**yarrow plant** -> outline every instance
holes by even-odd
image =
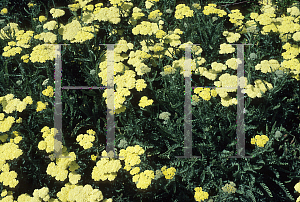
[[[299,174],[299,140],[300,126],[299,91],[300,67],[299,62],[300,18],[299,3],[295,1],[273,2],[269,1],[232,3],[185,1],[178,3],[165,0],[111,0],[102,3],[89,0],[76,0],[71,2],[36,2],[4,1],[0,3],[1,66],[0,71],[0,179],[1,201],[93,201],[210,201],[300,201]]]

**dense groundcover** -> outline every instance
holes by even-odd
[[[47,201],[51,202],[134,201],[210,201],[260,201],[264,202],[300,201],[300,64],[299,60],[300,46],[300,4],[292,0],[270,1],[220,1],[120,0],[98,1],[85,0],[51,1],[14,1],[2,0],[0,4],[0,50],[0,181],[1,201],[10,202]],[[62,132],[55,136],[55,112],[60,105],[62,109],[61,118]],[[111,110],[113,115],[115,139],[111,141],[112,128],[107,115]],[[67,86],[104,87],[99,89],[62,89]],[[192,138],[186,131],[189,112],[191,116]],[[61,78],[54,72],[61,60]],[[191,99],[187,91],[189,74],[191,79]],[[192,156],[187,155],[189,139],[191,140]],[[113,78],[114,90],[105,88],[111,84],[109,78]],[[192,58],[185,56],[189,46]],[[116,44],[113,51],[106,44]],[[63,44],[59,53],[54,49]],[[55,148],[62,148],[60,156]],[[114,151],[110,151],[108,145],[113,145]],[[239,49],[237,44],[246,44]],[[241,137],[241,126],[245,137]],[[239,148],[240,142],[244,142],[244,146]],[[61,97],[61,105],[56,100]]]

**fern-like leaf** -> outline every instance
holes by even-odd
[[[264,183],[260,183],[261,187],[266,191],[269,196],[269,197],[273,198],[273,196],[270,190],[266,184]]]
[[[281,187],[281,188],[285,193],[288,198],[294,201],[295,201],[295,200],[288,190],[284,185],[283,183],[274,179],[272,180]]]

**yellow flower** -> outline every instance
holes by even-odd
[[[29,8],[30,8],[36,5],[37,4],[29,3],[27,4]]]
[[[22,59],[24,63],[28,63],[29,61],[29,54],[26,54],[22,56],[21,59]]]
[[[194,197],[196,201],[202,201],[203,199],[203,202],[206,198],[207,200],[209,195],[208,192],[206,192],[202,191],[202,187],[197,187],[193,190],[195,190],[195,194]]]
[[[47,108],[45,107],[49,104],[46,102],[47,103],[43,103],[40,101],[37,102],[37,107],[36,111],[38,112],[43,110]]]
[[[223,43],[223,44],[220,45],[220,49],[219,53],[222,54],[226,54],[235,52],[235,49],[232,45]]]
[[[228,184],[227,182],[223,188],[222,186],[222,190],[225,192],[230,193],[235,193],[236,192],[235,183],[231,182]]]
[[[185,17],[192,17],[194,16],[194,12],[193,10],[189,10],[191,9],[187,6],[184,5],[186,4],[179,4],[176,6],[175,17],[177,19],[183,19]]]
[[[159,11],[161,10],[155,10],[151,12],[150,12],[148,16],[148,19],[155,21],[157,21],[161,18],[159,17],[163,14]]]
[[[97,157],[97,155],[96,157],[93,153],[91,156],[91,159],[94,161],[96,161]]]
[[[29,96],[27,96],[27,97],[23,99],[23,103],[24,102],[27,104],[32,104],[33,102],[31,97]]]
[[[142,91],[145,87],[146,89],[147,84],[146,84],[144,79],[140,79],[136,80],[136,87],[137,91]]]
[[[264,145],[268,142],[269,138],[265,135],[256,135],[255,138],[251,138],[251,144],[255,144],[259,147],[264,147]]]
[[[165,165],[161,170],[163,174],[164,174],[166,179],[173,179],[173,178],[175,175],[176,169],[173,167],[168,168],[167,170]]]
[[[52,8],[50,11],[51,15],[52,13],[53,18],[57,18],[62,16],[66,13],[65,12],[64,10]]]
[[[3,8],[1,11],[1,15],[7,14],[8,13],[8,9],[7,8]]]
[[[53,97],[54,93],[53,91],[53,87],[51,86],[47,86],[47,89],[43,90],[42,93],[42,94],[46,96]]]
[[[76,12],[80,7],[79,3],[75,3],[77,4],[72,4],[68,5],[69,9],[74,12]],[[96,3],[96,5],[97,5],[97,4]]]
[[[152,105],[153,101],[152,99],[148,100],[149,99],[145,96],[143,96],[140,101],[139,106],[144,108],[146,106]]]
[[[135,175],[140,172],[140,168],[138,167],[134,167],[136,168],[133,168],[130,172],[131,175]]]
[[[53,20],[54,21],[50,21],[44,24],[43,27],[45,29],[51,30],[56,29],[58,28],[57,23],[57,22]]]
[[[69,182],[72,184],[77,184],[80,179],[81,179],[81,175],[76,173],[77,172],[72,171],[74,172],[70,172],[68,178],[69,176]]]
[[[48,19],[46,17],[42,15],[43,16],[39,16],[39,21],[42,22],[46,21]]]
[[[154,4],[149,1],[146,1],[145,4],[146,9],[150,9]]]
[[[51,46],[43,44],[42,45],[38,45],[34,47],[32,53],[30,54],[30,58],[31,62],[35,63],[36,62],[45,63],[47,59],[48,60],[54,60],[55,53],[55,49]]]
[[[294,187],[295,190],[300,193],[300,182],[298,182]]]
[[[201,9],[201,8],[200,4],[196,3],[195,2],[192,6],[197,9]]]

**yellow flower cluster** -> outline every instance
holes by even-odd
[[[160,20],[160,16],[162,16],[162,12],[161,14],[160,10],[155,10],[151,12],[150,12],[148,16],[148,19],[156,22],[156,21]]]
[[[133,167],[137,165],[141,162],[139,155],[143,154],[145,150],[138,145],[133,146],[135,147],[131,146],[127,147],[126,150],[122,149],[121,149],[119,154],[120,158],[120,160],[125,160],[125,165],[124,169],[131,172],[129,173],[133,175],[132,179],[136,184],[137,188],[144,189],[145,189],[151,184],[151,180],[155,178],[154,173],[152,170],[145,170],[144,172],[140,173],[140,168],[138,167]]]
[[[88,11],[89,12],[94,10],[94,5],[87,5],[83,7],[82,11]]]
[[[47,20],[48,19],[44,16],[42,15],[40,16],[39,17],[39,22],[43,22]]]
[[[69,4],[68,6],[71,11],[76,12],[79,8],[80,10],[80,4],[78,3],[74,4]]]
[[[216,6],[218,5],[214,4],[208,4],[208,6],[205,6],[203,12],[204,15],[217,14],[218,14],[219,17],[222,17],[226,15],[227,13],[223,10],[217,9]]]
[[[81,179],[81,175],[76,173],[77,172],[74,171],[70,172],[68,176],[69,178],[69,182],[72,184],[77,184],[80,179]]]
[[[42,94],[46,96],[53,97],[54,93],[53,91],[53,87],[51,86],[47,86],[47,89],[43,90],[42,93]]]
[[[294,58],[290,60],[285,60],[281,63],[281,67],[283,68],[293,70],[291,71],[290,71],[293,78],[297,79],[299,82],[300,78],[299,76],[300,72],[300,63],[298,59],[296,58]]]
[[[91,160],[94,161],[96,161],[97,157],[96,155],[92,154],[91,156]]]
[[[297,42],[300,41],[300,31],[294,33],[292,39],[293,37],[293,40]]]
[[[5,143],[1,145],[0,146],[1,155],[0,160],[0,165],[4,164],[6,160],[12,160],[17,158],[23,154],[23,152],[19,147],[17,144],[10,142],[9,143]]]
[[[0,13],[2,15],[4,15],[8,13],[8,9],[7,8],[3,8]]]
[[[215,62],[211,63],[212,70],[213,70],[217,73],[222,72],[222,71],[227,69],[227,66],[221,63],[220,63]]]
[[[270,60],[269,61],[267,60],[262,60],[259,65],[258,63],[255,67],[255,70],[262,70],[260,71],[264,73],[273,72],[279,69],[280,67],[280,65],[278,61],[273,59]]]
[[[161,169],[162,172],[166,179],[173,179],[174,175],[175,177],[176,169],[173,167],[171,167],[167,169],[166,165],[165,167],[164,165]]]
[[[55,139],[54,138],[54,137],[57,132],[57,129],[55,135],[54,133],[54,128],[51,128],[51,131],[49,127],[46,126],[42,128],[41,131],[43,133],[42,138],[43,136],[44,140],[40,141],[38,145],[39,150],[46,150],[47,153],[53,152],[54,150],[54,140],[56,144],[58,144],[62,145],[63,144]]]
[[[154,179],[155,178],[154,171],[150,170],[145,170],[145,171],[139,174],[137,174],[132,177],[132,181],[136,183],[137,188],[143,189],[147,189],[151,183],[152,179]]]
[[[115,160],[111,158],[107,157],[109,156],[107,152],[105,151],[103,151],[101,160],[98,161],[93,169],[92,174],[92,179],[94,179],[96,181],[102,180],[103,181],[107,180],[112,181],[116,178],[117,174],[117,173],[122,166],[120,160]],[[113,153],[112,151],[111,153]],[[121,157],[121,154],[120,155]]]
[[[143,60],[151,57],[151,55],[143,51],[138,50],[136,51],[131,51],[129,55],[130,59],[128,59],[128,64],[129,64],[135,67],[135,71],[137,74],[137,75],[141,76],[151,71],[151,67],[150,69],[144,62],[143,64]],[[133,77],[132,79],[134,79]]]
[[[231,10],[232,13],[227,15],[231,18],[228,20],[236,26],[242,25],[243,24],[242,19],[243,21],[244,17],[241,12],[237,9],[233,10]]]
[[[132,33],[135,35],[141,34],[142,35],[150,35],[148,36],[155,34],[159,29],[157,24],[156,23],[152,23],[147,21],[142,21],[141,24],[138,25],[132,29]]]
[[[140,172],[140,168],[138,167],[134,167],[130,172],[131,175],[135,175],[139,173]]]
[[[290,43],[286,43],[282,46],[283,47],[281,48],[286,50],[286,52],[284,52],[281,54],[285,60],[292,59],[296,58],[299,54],[300,52],[300,47],[297,45],[291,45]]]
[[[222,187],[222,189],[224,192],[231,193],[235,193],[236,191],[235,185],[236,186],[234,182],[229,182],[231,183],[226,183],[225,186]]]
[[[176,6],[175,15],[174,17],[177,19],[183,19],[185,17],[192,17],[194,16],[194,12],[193,10],[189,10],[191,9],[187,6],[184,5],[186,4],[179,4]]]
[[[35,39],[43,40],[45,43],[49,43],[54,44],[56,42],[57,38],[56,34],[55,34],[51,32],[43,32],[39,34],[34,36]]]
[[[29,43],[34,33],[34,31],[28,31],[24,32],[24,30],[21,30],[16,33],[16,39],[17,41],[16,45],[21,47],[24,48],[28,48],[31,46],[27,43]]]
[[[24,63],[28,63],[29,61],[29,54],[24,54],[26,55],[21,56],[21,60],[22,59]]]
[[[145,108],[145,106],[148,106],[153,104],[153,100],[151,99],[148,100],[147,96],[143,96],[140,101],[139,104],[139,106]]]
[[[80,179],[80,176],[78,177],[75,171],[76,170],[80,167],[79,166],[76,162],[76,154],[73,152],[67,152],[67,149],[64,145],[62,149],[62,154],[61,158],[56,158],[56,164],[53,162],[51,162],[48,166],[46,171],[48,175],[50,175],[56,179],[58,181],[62,181],[66,180],[69,175],[69,179],[70,183],[72,183],[77,184],[79,179]],[[68,168],[71,173],[72,171],[72,174],[69,174],[68,170]]]
[[[156,33],[156,38],[161,39],[165,36],[166,36],[166,32],[165,32],[162,30],[158,30]]]
[[[24,109],[26,109],[27,105],[33,103],[32,98],[29,96],[28,96],[21,101],[21,100],[16,98],[14,99],[13,100],[14,95],[12,94],[7,94],[6,96],[0,97],[0,104],[2,105],[3,109],[4,112],[8,114],[12,113],[14,111],[23,112]]]
[[[37,107],[36,111],[38,112],[43,110],[47,108],[45,107],[49,104],[47,103],[48,102],[44,103],[40,101],[37,102]]]
[[[251,144],[255,144],[259,147],[264,147],[264,145],[268,142],[269,138],[265,135],[256,135],[255,138],[251,138]]]
[[[232,59],[228,59],[225,64],[230,68],[236,70],[239,64],[242,64],[242,61],[238,58],[230,58]]]
[[[2,168],[1,167],[2,173],[0,175],[0,182],[2,182],[4,186],[8,186],[12,188],[15,188],[19,182],[20,181],[16,180],[17,177],[17,173],[14,171],[9,171],[9,166],[7,162],[6,164],[5,164],[1,166]]]
[[[20,54],[22,50],[22,48],[18,47],[11,47],[16,45],[16,42],[12,41],[8,43],[11,44],[3,48],[4,52],[3,51],[2,56],[7,57],[15,56],[17,53]]]
[[[24,153],[23,152],[19,147],[17,144],[10,142],[11,143],[7,143],[0,145],[0,154],[1,152],[0,161],[0,169],[2,172],[0,175],[0,182],[4,183],[3,184],[3,185],[8,186],[12,188],[16,187],[19,181],[17,179],[16,181],[17,173],[14,171],[9,171],[9,165],[6,161],[15,159],[22,155]]]
[[[272,84],[271,84],[264,80],[263,82],[260,80],[258,79],[254,81],[255,85],[256,86],[254,86],[250,84],[248,84],[245,88],[245,90],[242,90],[242,93],[247,93],[248,96],[252,98],[258,97],[262,97],[262,96],[261,92],[265,93],[267,91],[267,87],[266,89],[265,84],[266,84],[269,90],[273,88]]]
[[[133,10],[132,16],[129,20],[128,24],[136,25],[137,24],[137,20],[141,19],[144,15],[145,17],[145,15],[140,8],[136,7],[134,7]]]
[[[296,17],[300,15],[299,7],[298,9],[296,6],[292,6],[291,8],[287,8],[287,13],[291,13],[289,14]]]
[[[201,9],[201,8],[200,4],[196,3],[193,3],[192,6],[197,9]]]
[[[165,67],[164,65],[164,72],[163,70],[160,74],[163,76],[173,74],[176,72],[176,69],[174,68],[170,65],[166,65]]]
[[[77,136],[76,141],[79,142],[80,145],[83,146],[84,149],[88,149],[92,147],[93,146],[92,142],[95,140],[95,136],[94,135],[96,134],[95,131],[91,130],[87,130],[87,134],[81,134]]]
[[[223,37],[224,35],[229,43],[234,43],[238,41],[241,36],[239,33],[227,32],[229,31],[224,31],[223,33]]]
[[[49,45],[41,44],[43,45],[38,45],[34,47],[32,53],[30,55],[30,61],[34,63],[37,62],[44,63],[48,60],[54,60],[55,56],[55,50],[53,46]]]
[[[272,31],[276,33],[279,33],[279,36],[283,42],[287,42],[287,39],[292,36],[293,32],[295,36],[294,39],[296,42],[299,34],[295,34],[300,30],[300,26],[298,22],[299,22],[300,16],[298,16],[299,12],[298,8],[294,7],[294,6],[290,8],[287,9],[291,16],[287,16],[283,15],[280,17],[274,18],[276,17],[275,10],[276,10],[275,6],[266,4],[261,9],[262,14],[255,13],[251,13],[250,16],[251,19],[258,22],[263,26],[261,33],[265,35]],[[251,27],[251,30],[257,32],[256,26],[252,26],[247,28],[247,32]],[[245,33],[245,29],[240,33]],[[248,22],[252,24],[254,22]]]
[[[10,143],[14,143],[17,144],[22,140],[22,136],[20,136],[20,133],[16,131],[13,131],[13,135],[11,136],[14,137],[10,139]]]
[[[36,6],[36,4],[30,2],[30,3],[27,4],[29,8]]]
[[[71,41],[72,43],[77,42],[81,43],[81,44],[86,41],[91,39],[94,38],[94,34],[90,32],[93,32],[94,31],[92,27],[82,27],[82,29],[81,30],[77,32],[76,36],[75,36],[73,41]]]
[[[174,47],[180,44],[181,44],[180,38],[179,34],[183,34],[183,33],[180,29],[176,29],[172,32],[173,31],[168,31],[168,34],[167,35],[163,37],[164,43],[168,44]],[[173,57],[166,49],[166,53],[165,54],[170,57],[173,58]],[[173,62],[175,62],[174,60]]]
[[[128,171],[130,171],[131,170],[133,166],[138,165],[141,161],[139,155],[143,154],[145,150],[138,145],[133,146],[135,147],[131,146],[130,146],[125,149],[127,150],[121,149],[119,154],[120,158],[120,160],[125,160],[125,165],[124,169]]]
[[[217,95],[217,91],[214,89],[209,90],[211,89],[209,88],[197,87],[199,88],[195,88],[194,91],[194,93],[196,93],[203,99],[207,101],[211,99],[211,96],[216,97]],[[193,98],[194,103],[195,102],[198,102],[199,100],[199,99],[197,95],[196,94]]]
[[[195,193],[194,197],[196,201],[202,201],[203,199],[203,202],[206,198],[207,200],[209,195],[208,192],[206,192],[202,191],[202,187],[195,187]]]
[[[109,200],[103,200],[103,194],[102,193],[99,189],[93,189],[91,185],[87,184],[85,186],[79,185],[71,185],[70,183],[66,183],[64,187],[60,188],[62,189],[57,193],[57,196],[59,200],[55,199],[58,201],[66,202],[71,201],[93,202],[97,202],[101,201],[106,202],[112,202],[109,198]]]
[[[223,44],[220,45],[220,49],[219,53],[222,54],[227,54],[235,52],[235,49],[232,45],[223,43]]]
[[[50,13],[51,13],[53,18],[57,18],[62,16],[66,13],[65,12],[64,10],[52,8],[51,10],[50,8]]]
[[[62,35],[63,35],[63,40],[67,40],[72,41],[74,39],[77,34],[77,32],[81,30],[81,26],[80,22],[76,20],[71,20],[73,21],[64,26],[62,25],[58,30],[59,34]]]
[[[14,197],[13,199],[13,192],[12,191],[8,191],[5,189],[4,188],[1,194],[1,197],[5,197],[1,199],[4,201],[13,201]],[[21,202],[23,202],[22,200]]]
[[[49,189],[48,187],[44,187],[40,189],[35,189],[33,193],[33,197],[39,200],[45,201],[49,201],[50,199],[49,193]]]
[[[146,9],[150,9],[154,4],[151,2],[147,0],[145,1],[145,5]]]
[[[214,84],[214,85],[222,88],[216,88],[216,90],[217,94],[221,97],[221,101],[222,105],[227,107],[230,105],[237,104],[237,99],[235,98],[231,98],[228,94],[228,92],[235,92],[237,89],[238,80],[236,75],[231,75],[227,73],[224,74],[223,74],[219,77],[219,81],[215,81]],[[239,81],[241,88],[244,88],[247,83],[247,78],[243,77],[242,76],[239,80]]]
[[[94,16],[94,20],[98,20],[99,22],[103,21],[107,21],[111,23],[116,24],[120,23],[121,19],[120,16],[120,12],[119,8],[115,7],[112,7],[108,8],[99,8],[96,12],[96,8],[94,12],[93,11]]]
[[[146,85],[148,84],[146,84],[144,79],[140,79],[136,80],[136,87],[137,91],[141,91],[148,86]]]
[[[294,187],[295,191],[298,191],[296,192],[300,193],[300,180]],[[300,200],[300,196],[299,196],[296,201],[297,202],[299,202]]]
[[[0,34],[0,38],[3,39],[10,39],[12,40],[17,32],[19,31],[18,26],[18,24],[14,23],[9,23],[8,25],[1,29]]]
[[[15,118],[11,116],[9,116],[2,121],[0,121],[0,132],[5,132],[9,131],[12,126],[12,125],[15,121]]]

